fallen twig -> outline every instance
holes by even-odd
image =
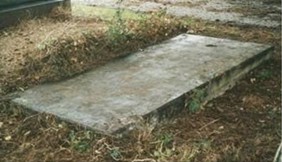
[[[201,130],[207,127],[212,124],[213,124],[221,119],[216,119],[212,121],[201,127],[199,130]]]
[[[156,160],[155,159],[147,158],[145,159],[136,159],[131,162],[156,162]]]

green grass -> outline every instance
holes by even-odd
[[[79,5],[73,5],[72,8],[72,14],[75,16],[93,17],[97,17],[104,20],[111,20],[116,17],[115,16],[118,9],[106,8],[93,6]],[[129,19],[138,20],[143,18],[146,17],[146,14],[138,13],[128,10],[122,9],[122,15],[121,15],[123,19]]]

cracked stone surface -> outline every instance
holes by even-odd
[[[222,85],[217,83],[214,89],[218,89],[218,87],[225,86],[224,90],[229,87],[226,83],[233,82],[263,61],[268,56],[272,46],[254,43],[247,43],[224,39],[201,36],[183,34],[157,45],[152,46],[144,50],[114,61],[106,65],[65,81],[37,86],[22,93],[13,102],[35,111],[51,113],[63,119],[88,127],[106,134],[113,134],[135,123],[138,118],[150,114],[159,115],[158,111],[166,108],[163,106],[178,100],[186,93],[192,91],[196,88],[209,82],[217,76],[223,76],[228,71],[227,78]],[[213,90],[217,95],[219,92]],[[237,73],[232,73],[231,69]]]

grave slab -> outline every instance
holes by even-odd
[[[205,100],[209,100],[221,94],[234,85],[236,81],[249,71],[270,57],[273,47],[268,45],[253,43],[248,43],[231,40],[193,35],[183,34],[157,45],[152,46],[141,51],[116,60],[106,65],[65,81],[41,85],[30,89],[20,94],[18,98],[13,99],[13,102],[26,108],[40,112],[45,112],[53,114],[62,119],[85,126],[106,134],[113,134],[122,132],[130,128],[141,117],[155,121],[171,117],[180,112],[185,108],[184,104],[192,100],[187,95],[196,90],[201,88],[205,90]]]

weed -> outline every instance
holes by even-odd
[[[170,134],[163,134],[162,136],[161,134],[160,140],[163,145],[163,146],[167,147],[168,145],[172,143],[173,139],[173,136]]]
[[[262,80],[266,80],[271,78],[272,74],[272,71],[268,69],[264,69],[258,73],[257,77]]]
[[[194,113],[198,111],[200,109],[201,105],[203,102],[207,94],[206,93],[204,89],[200,89],[202,90],[196,90],[192,92],[190,99],[187,104],[188,104],[188,108],[190,112]]]
[[[110,26],[108,27],[107,34],[109,40],[111,44],[115,47],[121,44],[121,42],[124,42],[128,40],[132,37],[130,33],[128,27],[127,29],[126,20],[122,17],[124,10],[125,9],[118,8],[116,11],[115,15],[111,22]],[[118,2],[119,4],[122,3],[123,0],[119,0]]]
[[[168,147],[172,144],[173,140],[173,136],[170,134],[163,134],[158,138],[160,139],[156,142],[160,144],[158,145],[157,146],[157,150],[154,151],[153,155],[162,161],[162,159],[168,158],[169,157],[173,154],[173,150],[170,148]]]
[[[109,150],[110,157],[111,156],[114,160],[119,161],[119,159],[122,159],[122,155],[118,147],[115,147]]]
[[[48,33],[43,40],[38,43],[36,47],[38,50],[46,50],[46,49],[51,47],[55,42],[56,44],[56,40],[58,40],[53,36],[55,32],[56,31],[52,31]]]
[[[90,147],[90,142],[92,138],[91,133],[90,131],[86,131],[80,136],[72,130],[69,135],[70,140],[70,144],[71,148],[75,149],[76,150],[79,152],[86,152]]]
[[[211,141],[206,139],[204,139],[197,141],[195,144],[196,146],[202,150],[206,150],[211,148]]]
[[[118,9],[116,12],[116,14],[111,24],[108,29],[107,34],[108,37],[111,43],[115,46],[119,45],[121,41],[122,42],[123,42],[127,40],[129,36],[129,34],[125,23],[126,23],[124,19],[122,18],[122,14],[123,10],[122,9]]]

